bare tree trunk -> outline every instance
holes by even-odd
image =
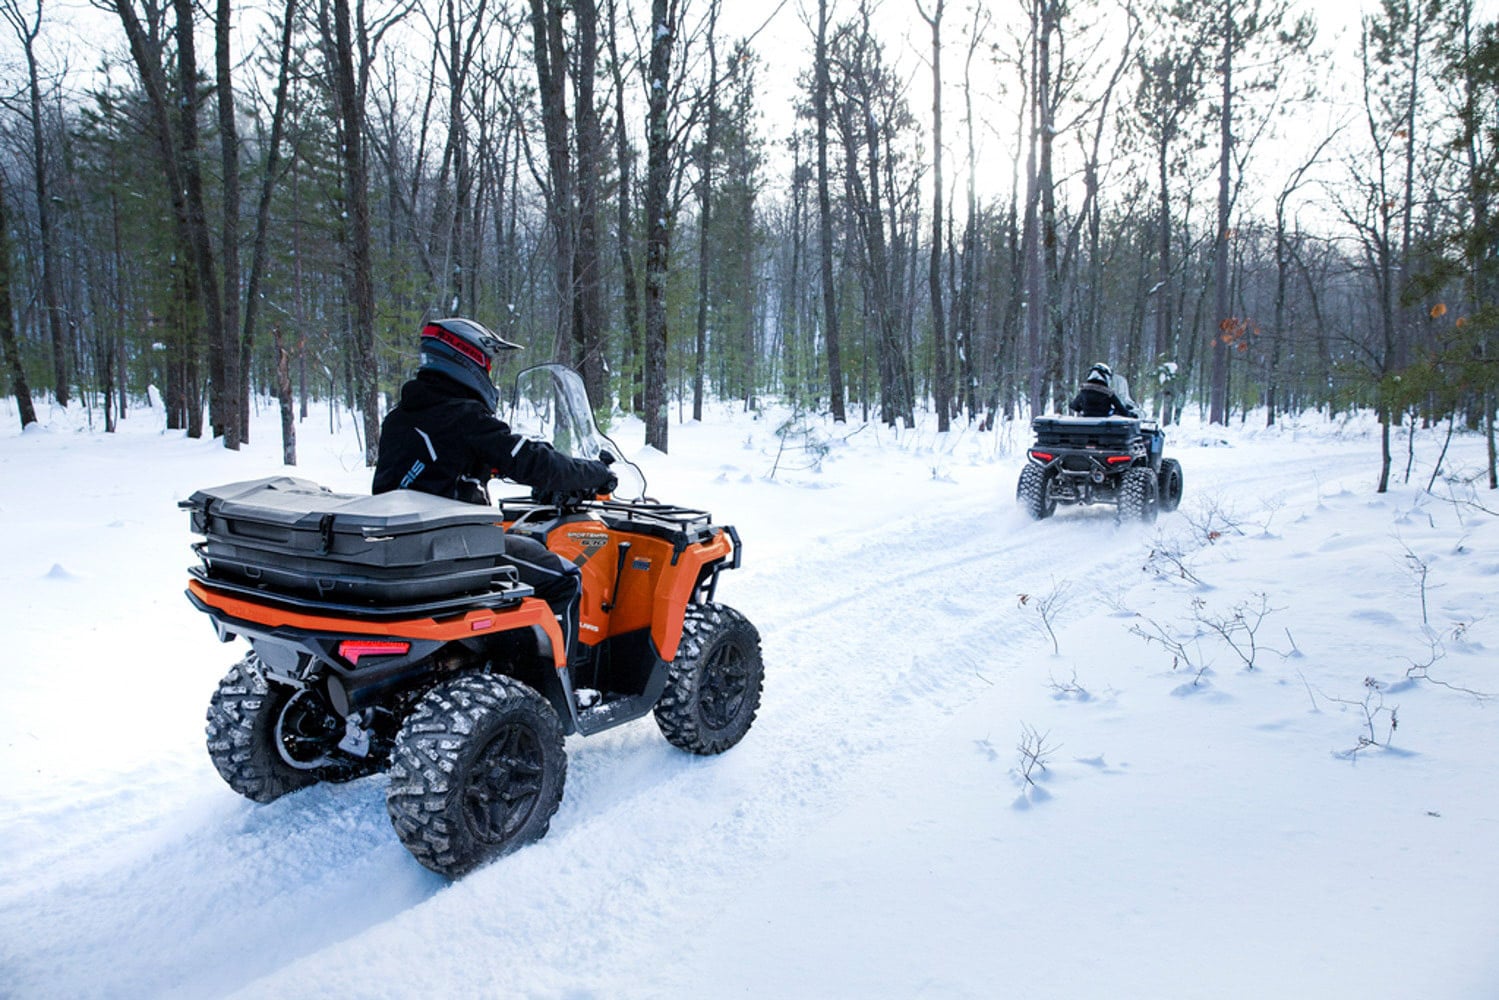
[[[1209,422],[1215,424],[1227,424],[1228,369],[1229,349],[1224,337],[1230,322],[1228,260],[1229,250],[1230,194],[1233,136],[1233,95],[1232,72],[1235,25],[1232,0],[1223,0],[1223,42],[1221,71],[1220,144],[1217,224],[1214,241],[1215,329],[1212,333],[1212,363]]]
[[[1494,393],[1486,388],[1482,394],[1482,402],[1484,413],[1484,430],[1487,447],[1487,461],[1488,485],[1491,490],[1499,489],[1499,475],[1495,473],[1499,466],[1499,448],[1496,448],[1496,438],[1494,414],[1495,410]]]
[[[984,37],[988,17],[981,8],[976,8],[964,68],[965,125],[967,158],[965,209],[966,213],[961,256],[962,276],[955,311],[954,345],[958,353],[960,404],[966,409],[970,422],[974,419],[982,405],[978,392],[978,371],[975,360],[979,352],[974,303],[979,272],[980,243],[978,238],[977,173],[974,114],[972,96],[973,86],[971,68],[974,57]]]
[[[630,145],[626,122],[625,74],[619,58],[617,38],[616,0],[610,0],[610,24],[609,43],[615,94],[615,134],[619,176],[618,209],[618,250],[621,268],[627,378],[621,389],[621,404],[628,397],[630,410],[637,413],[643,409],[641,360],[639,292],[632,246],[632,214],[634,153]]]
[[[1062,291],[1058,258],[1056,187],[1054,168],[1054,147],[1058,128],[1056,120],[1056,82],[1053,77],[1053,43],[1059,41],[1058,18],[1062,10],[1055,0],[1041,0],[1041,30],[1038,49],[1038,78],[1037,95],[1040,111],[1038,189],[1040,204],[1039,227],[1040,241],[1037,251],[1039,259],[1039,295],[1032,304],[1041,332],[1040,341],[1041,355],[1037,360],[1042,366],[1041,403],[1046,404],[1048,391],[1052,396],[1060,396],[1062,375],[1061,369],[1062,343],[1060,296]]]
[[[553,353],[558,357],[576,361],[573,335],[575,298],[573,285],[574,271],[576,207],[567,121],[566,95],[567,57],[562,24],[562,0],[530,0],[531,20],[534,43],[534,55],[542,113],[548,168],[547,206],[555,243],[554,261],[556,318]]]
[[[716,44],[716,30],[719,5],[718,0],[711,0],[707,41],[709,57],[709,76],[706,100],[706,119],[699,179],[699,247],[696,330],[693,372],[693,420],[702,421],[706,352],[710,257],[709,251],[711,206],[714,179],[713,164],[716,151],[718,123],[718,68]]]
[[[220,140],[223,192],[223,216],[220,246],[223,266],[223,289],[221,330],[224,384],[220,397],[224,410],[224,447],[238,451],[242,437],[248,436],[248,369],[241,364],[241,346],[239,342],[241,281],[239,259],[240,202],[239,147],[232,76],[232,57],[230,49],[232,8],[230,0],[217,0],[217,18],[215,28],[216,94]]]
[[[163,24],[153,20],[149,33],[139,19],[132,0],[115,0],[114,9],[120,17],[145,94],[172,207],[176,242],[182,258],[173,269],[181,285],[181,297],[175,304],[178,335],[172,339],[180,349],[179,357],[169,359],[167,376],[168,427],[186,430],[189,439],[202,435],[196,329],[199,312],[219,317],[217,302],[204,303],[197,268],[190,262],[195,253],[181,152],[172,126],[161,36],[166,32]],[[147,12],[160,18],[162,11],[150,7]]]
[[[900,419],[910,423],[908,401],[903,396],[905,380],[904,354],[896,321],[894,305],[900,274],[892,262],[893,251],[887,240],[884,213],[884,157],[881,128],[873,109],[870,95],[865,92],[851,109],[862,125],[863,151],[853,148],[854,137],[859,134],[852,120],[845,123],[847,172],[851,191],[852,214],[856,216],[865,248],[866,308],[874,326],[880,394],[881,421],[893,427]],[[864,174],[860,173],[861,151]]]
[[[1174,321],[1176,314],[1176,303],[1172,281],[1172,263],[1173,225],[1169,187],[1169,138],[1162,136],[1157,157],[1158,201],[1158,248],[1159,262],[1158,283],[1156,287],[1157,303],[1157,317],[1154,348],[1154,361],[1160,365],[1175,355]],[[1157,416],[1168,425],[1172,417],[1171,397],[1173,392],[1168,381],[1157,397]]]
[[[603,332],[602,269],[598,231],[598,206],[600,185],[602,137],[594,95],[598,51],[597,0],[574,0],[573,9],[577,27],[576,66],[574,81],[577,152],[577,238],[574,267],[575,302],[574,343],[582,376],[592,404],[601,408],[610,405]]]
[[[36,17],[29,21],[20,11],[19,0],[5,0],[0,5],[0,12],[10,23],[25,52],[32,152],[31,164],[35,186],[41,244],[42,304],[51,347],[55,399],[59,405],[66,406],[71,398],[71,369],[69,349],[58,290],[56,238],[43,137],[41,87],[35,45],[42,27],[43,0],[36,0]]]
[[[671,138],[668,117],[670,59],[676,31],[677,0],[652,0],[651,41],[647,80],[649,103],[647,125],[648,157],[645,213],[648,225],[646,271],[644,420],[646,429],[645,443],[664,453],[668,450],[668,411],[666,298],[670,241],[670,231],[667,224]]]
[[[1378,409],[1381,437],[1381,465],[1377,488],[1377,493],[1384,494],[1388,489],[1392,463],[1391,440],[1391,409],[1387,402],[1381,402]]]
[[[198,117],[198,67],[196,56],[193,0],[173,0],[177,28],[178,86],[180,91],[178,140],[180,147],[180,166],[187,223],[189,266],[194,270],[203,309],[202,321],[207,335],[210,384],[210,424],[215,436],[222,436],[226,447],[237,447],[238,419],[232,414],[234,393],[227,385],[222,300],[207,217],[203,182]]]
[[[949,431],[952,390],[941,281],[943,246],[942,108],[941,103],[941,23],[944,10],[944,0],[937,0],[932,14],[928,15],[920,0],[916,0],[918,10],[931,29],[932,39],[933,117],[933,169],[932,236],[928,273],[928,285],[931,305],[934,363],[934,405],[937,411],[939,432]]]
[[[0,344],[3,348],[12,390],[16,396],[19,416],[22,428],[37,422],[32,396],[26,377],[15,333],[13,305],[11,294],[11,248],[9,238],[9,223],[4,185],[4,173],[0,170]]]
[[[805,215],[804,184],[792,183],[789,224],[791,241],[789,273],[782,285],[777,326],[781,333],[782,354],[784,366],[784,383],[794,409],[800,409],[804,395],[800,357],[803,313],[802,278],[802,261],[805,243],[804,221]],[[793,136],[791,141],[793,158],[792,177],[800,179],[803,175],[802,148],[799,137]]]
[[[332,32],[327,32],[327,10],[323,14],[325,45],[339,125],[342,150],[341,161],[347,220],[343,235],[345,259],[345,289],[351,312],[351,335],[353,348],[355,393],[363,413],[364,444],[366,467],[373,467],[378,454],[380,424],[379,401],[379,379],[373,295],[373,264],[368,187],[368,167],[364,154],[364,87],[360,85],[365,73],[367,53],[354,49],[354,33],[357,28],[363,38],[364,24],[354,25],[348,0],[331,0]]]
[[[273,190],[281,175],[281,153],[292,50],[293,26],[298,0],[285,0],[282,27],[278,55],[278,74],[271,120],[271,128],[257,210],[250,269],[247,281],[243,330],[240,346],[241,394],[240,400],[242,441],[249,441],[248,417],[249,413],[250,366],[258,316],[261,280],[265,271],[270,224],[270,213]]]
[[[276,387],[281,421],[283,464],[294,467],[297,463],[296,448],[296,422],[293,403],[293,391],[291,383],[289,353],[282,344],[281,330],[279,324],[272,327],[273,348],[276,358]]]
[[[291,197],[292,203],[291,248],[292,291],[297,334],[299,414],[299,419],[306,420],[309,412],[308,346],[307,327],[303,304],[305,300],[304,291],[301,184],[294,147],[294,153],[291,163]]]
[[[472,315],[477,304],[474,300],[476,275],[471,273],[466,254],[470,202],[474,185],[472,154],[465,103],[469,98],[470,72],[476,52],[483,44],[487,23],[487,0],[478,0],[474,6],[460,11],[454,0],[446,0],[444,19],[447,37],[438,39],[441,61],[447,75],[447,135],[439,177],[439,197],[447,211],[433,214],[432,231],[441,244],[445,289],[442,312]],[[398,156],[394,147],[388,155],[393,169]],[[413,186],[419,181],[420,168],[413,172]],[[414,210],[416,199],[414,190],[410,210]]]
[[[1023,239],[1025,320],[1028,346],[1027,368],[1028,374],[1027,394],[1033,415],[1045,412],[1047,401],[1045,379],[1049,303],[1050,299],[1045,261],[1045,229],[1041,208],[1045,189],[1052,182],[1048,172],[1049,153],[1050,57],[1051,27],[1050,0],[1032,0],[1030,15],[1033,39],[1030,55],[1031,126],[1028,141],[1026,168],[1027,190]]]
[[[1419,0],[1410,4],[1411,51],[1403,123],[1405,145],[1401,219],[1400,273],[1406,282],[1415,272],[1412,250],[1414,232],[1413,221],[1415,203],[1417,122],[1417,113],[1421,100],[1420,87],[1422,70],[1422,49],[1428,25],[1425,19],[1426,4]],[[1393,363],[1396,371],[1403,370],[1410,362],[1412,331],[1411,308],[1398,302],[1396,343]]]
[[[828,151],[829,81],[827,44],[828,0],[819,0],[815,75],[815,96],[817,139],[817,169],[821,280],[824,318],[824,341],[827,354],[830,408],[834,421],[841,423],[846,421],[836,290],[833,269],[833,234]]]
[[[118,192],[110,191],[110,206],[111,247],[113,262],[112,270],[115,341],[114,370],[120,373],[116,381],[117,403],[116,411],[119,419],[123,420],[127,413],[128,379],[126,360],[126,338],[124,334],[126,325],[125,281],[123,271],[124,253]]]

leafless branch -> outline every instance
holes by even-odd
[[[1032,776],[1035,770],[1045,771],[1047,761],[1061,746],[1048,743],[1049,733],[1039,733],[1028,724],[1022,723],[1021,737],[1017,749],[1019,755],[1017,771],[1026,784],[1034,786],[1036,782]]]

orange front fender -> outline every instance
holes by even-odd
[[[662,659],[670,663],[675,659],[681,639],[686,607],[705,567],[712,563],[729,558],[733,552],[733,544],[727,532],[720,530],[711,541],[690,547],[682,552],[668,579],[664,578],[656,593],[651,626],[652,639]]]

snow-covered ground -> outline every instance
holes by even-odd
[[[646,470],[654,496],[710,510],[744,539],[744,568],[723,578],[718,595],[759,625],[767,673],[762,711],[745,742],[719,758],[696,758],[669,747],[648,718],[593,738],[570,738],[566,796],[546,839],[452,884],[416,865],[388,826],[381,775],[253,806],[222,785],[203,748],[204,709],[219,677],[238,658],[182,596],[192,537],[176,503],[201,486],[281,472],[276,414],[259,413],[251,446],[237,454],[163,430],[160,410],[137,408],[115,436],[88,430],[79,410],[20,434],[12,400],[0,406],[0,997],[569,997],[1488,998],[1499,996],[1499,623],[1499,499],[1478,480],[1483,441],[1457,435],[1428,494],[1443,431],[1418,431],[1410,480],[1376,495],[1378,445],[1372,424],[1307,415],[1278,424],[1174,428],[1168,449],[1185,467],[1185,504],[1153,526],[1114,526],[1111,508],[1076,510],[1033,524],[1013,508],[1027,428],[937,433],[810,421],[782,447],[777,418],[718,407],[702,425],[673,425],[670,456],[644,450],[638,424],[623,422],[615,438]],[[345,491],[369,482],[348,415],[332,433],[326,409],[300,425],[300,474]]]

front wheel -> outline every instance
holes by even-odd
[[[1039,520],[1049,517],[1056,511],[1056,502],[1049,494],[1050,481],[1055,475],[1054,470],[1048,470],[1034,464],[1028,464],[1022,471],[1017,486],[1017,501],[1025,512],[1033,519]]]
[[[722,604],[691,605],[686,609],[681,646],[669,670],[666,688],[653,713],[666,740],[680,748],[701,755],[718,754],[736,745],[748,731],[759,707],[764,672],[758,631],[742,614]]]
[[[1158,478],[1160,509],[1168,513],[1176,510],[1180,504],[1183,492],[1183,478],[1181,466],[1177,460],[1168,458],[1162,460]]]
[[[550,704],[529,686],[506,676],[474,674],[457,678],[430,691],[416,704],[397,736],[387,795],[387,810],[398,837],[417,860],[432,871],[454,879],[545,834],[562,798],[567,766],[562,725]]]

